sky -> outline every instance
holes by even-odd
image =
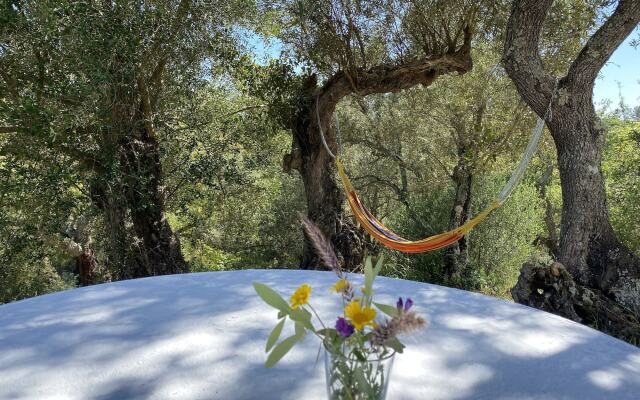
[[[640,106],[640,47],[634,48],[631,44],[631,39],[638,36],[633,33],[613,54],[606,65],[602,69],[596,83],[594,90],[594,102],[597,104],[606,99],[610,100],[614,108],[619,102],[619,94],[621,93],[626,104],[631,107]],[[618,82],[620,83],[620,89],[619,91]]]

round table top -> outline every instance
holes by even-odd
[[[334,320],[339,310],[339,299],[327,291],[336,279],[332,273],[291,270],[246,270],[166,276],[118,282],[61,292],[0,306],[0,399],[81,399],[85,400],[128,399],[326,399],[323,359],[315,365],[319,343],[311,334],[272,369],[263,368],[265,342],[276,321],[276,312],[257,297],[251,284],[255,279],[279,290],[286,299],[301,282],[313,285],[312,303],[324,320]],[[379,277],[374,285],[377,301],[392,304],[397,296],[412,296],[417,311],[428,319],[429,328],[404,339],[407,349],[395,358],[388,399],[510,399],[595,399],[640,400],[640,349],[599,332],[554,315],[482,295],[422,283]],[[356,274],[352,278],[358,285],[362,277]]]

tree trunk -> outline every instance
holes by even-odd
[[[462,225],[467,222],[470,216],[470,211],[472,196],[472,175],[467,166],[465,158],[466,154],[463,150],[459,155],[458,162],[453,172],[452,176],[455,186],[455,195],[450,216],[449,225],[449,229],[454,229]],[[457,242],[445,249],[443,254],[444,262],[444,276],[445,280],[455,286],[464,286],[465,289],[471,289],[463,282],[466,271],[469,266],[468,247],[468,238],[465,236]]]
[[[345,199],[342,189],[338,185],[335,178],[335,169],[333,160],[322,146],[316,115],[316,97],[312,94],[317,90],[314,76],[309,79],[308,91],[306,95],[306,106],[301,108],[295,120],[293,145],[291,154],[285,158],[285,170],[297,169],[301,176],[305,190],[308,217],[320,228],[333,245],[345,269],[350,270],[356,269],[361,263],[364,253],[365,243],[363,233],[346,217],[342,206]],[[321,268],[321,264],[311,243],[305,235],[304,247],[300,267],[304,269],[312,269]],[[325,111],[321,119],[324,123],[324,133],[331,146],[335,148],[334,137],[330,122],[333,114],[333,109]]]
[[[569,68],[565,77],[556,81],[544,68],[538,49],[540,34],[545,19],[553,0],[515,0],[507,26],[504,50],[505,67],[521,96],[540,117],[545,118],[556,145],[563,200],[560,243],[557,257],[570,274],[571,281],[564,279],[566,283],[574,286],[565,297],[561,291],[536,288],[536,281],[523,269],[517,287],[516,301],[542,308],[590,325],[620,338],[637,337],[637,319],[631,310],[640,303],[634,293],[640,286],[640,259],[616,238],[609,220],[604,179],[601,168],[602,153],[605,141],[605,132],[594,110],[592,96],[594,83],[599,71],[614,51],[634,29],[640,20],[640,3],[636,0],[620,0],[614,12],[588,40]],[[538,301],[535,294],[539,289],[545,293],[545,301]],[[634,330],[634,335],[629,336],[624,321],[630,321],[628,328]],[[552,305],[564,303],[562,311]],[[552,113],[547,116],[547,106]],[[588,293],[584,297],[575,294]]]
[[[128,204],[135,235],[139,242],[138,246],[140,263],[132,277],[140,277],[188,272],[188,266],[182,255],[179,239],[173,232],[165,216],[163,195],[160,186],[162,176],[158,144],[155,138],[142,137],[128,139],[122,148],[124,169],[125,195]]]
[[[560,109],[549,124],[556,145],[563,200],[561,232],[558,259],[568,270],[579,284],[609,292],[627,284],[627,280],[640,278],[640,259],[636,256],[616,238],[609,218],[604,178],[601,168],[601,161],[606,133],[599,120],[591,103],[576,101],[570,103],[566,108]]]
[[[169,226],[164,214],[164,199],[160,188],[161,172],[157,140],[144,138],[127,138],[117,149],[120,161],[113,167],[114,171],[111,177],[103,176],[96,178],[92,184],[92,194],[94,203],[102,211],[106,238],[106,259],[105,264],[115,279],[130,279],[158,275],[188,272],[188,266],[181,254],[180,242]]]
[[[598,289],[590,288],[576,283],[571,274],[566,270],[562,264],[556,262],[548,266],[530,263],[524,263],[517,284],[511,291],[513,299],[519,303],[524,304],[556,314],[575,321],[591,325],[602,331],[637,345],[640,343],[640,323],[636,315]]]
[[[94,253],[92,249],[87,246],[80,255],[75,258],[75,268],[78,273],[80,286],[87,286],[95,284],[96,280],[97,261]]]
[[[137,276],[136,272],[140,269],[135,250],[136,242],[127,225],[129,214],[121,183],[116,179],[105,176],[101,176],[95,179],[90,183],[93,202],[102,213],[102,217],[105,239],[105,256],[104,264],[113,279],[117,280],[126,279],[131,279]]]

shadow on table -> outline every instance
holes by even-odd
[[[290,293],[305,275],[303,271],[286,271],[288,280],[278,271],[239,271],[225,274],[195,274],[136,280],[91,287],[10,304],[0,308],[0,399],[31,398],[36,392],[44,398],[66,393],[71,398],[98,400],[159,398],[210,399],[291,399],[324,397],[323,361],[314,368],[317,341],[309,339],[272,370],[263,368],[264,342],[275,322],[275,313],[257,299],[250,284],[253,278]],[[633,347],[561,318],[479,295],[399,280],[381,279],[380,292],[384,301],[392,301],[391,294],[412,295],[420,311],[427,314],[430,328],[407,341],[408,351],[398,357],[392,379],[389,399],[636,399],[640,389],[640,357]],[[330,296],[321,296],[316,303],[321,315],[331,315],[337,311]],[[316,285],[328,287],[335,278],[330,274],[320,274]],[[577,395],[553,397],[560,390]],[[569,384],[574,390],[564,390]]]

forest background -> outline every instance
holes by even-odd
[[[368,209],[396,231],[413,240],[456,227],[490,203],[517,165],[536,119],[501,65],[510,1],[478,2],[471,13],[465,1],[460,9],[439,1],[220,1],[86,2],[80,1],[5,1],[0,11],[0,304],[83,285],[168,273],[263,268],[322,268],[307,256],[298,213],[311,214],[305,183],[296,164],[295,116],[306,87],[353,68],[388,63],[408,56],[419,41],[414,35],[425,32],[462,31],[471,26],[469,43],[473,68],[463,73],[444,73],[429,84],[391,93],[350,94],[337,104],[331,145],[340,149],[350,175]],[[557,256],[560,237],[562,195],[554,143],[547,131],[523,181],[508,202],[462,241],[448,249],[417,255],[390,252],[360,233],[364,250],[387,259],[383,275],[447,285],[509,299],[524,263],[550,264]],[[611,99],[611,82],[596,91],[598,116],[608,132],[601,165],[605,177],[609,215],[617,237],[634,253],[640,255],[640,110],[634,78],[627,76]],[[545,24],[540,45],[545,68],[561,76],[590,36],[612,13],[616,2],[567,0],[554,2]],[[625,65],[640,66],[635,50],[637,31],[624,43]],[[637,318],[640,313],[640,281],[628,292],[639,295],[623,304]],[[400,17],[409,4],[424,12],[405,21]],[[438,46],[422,50],[438,54]]]

